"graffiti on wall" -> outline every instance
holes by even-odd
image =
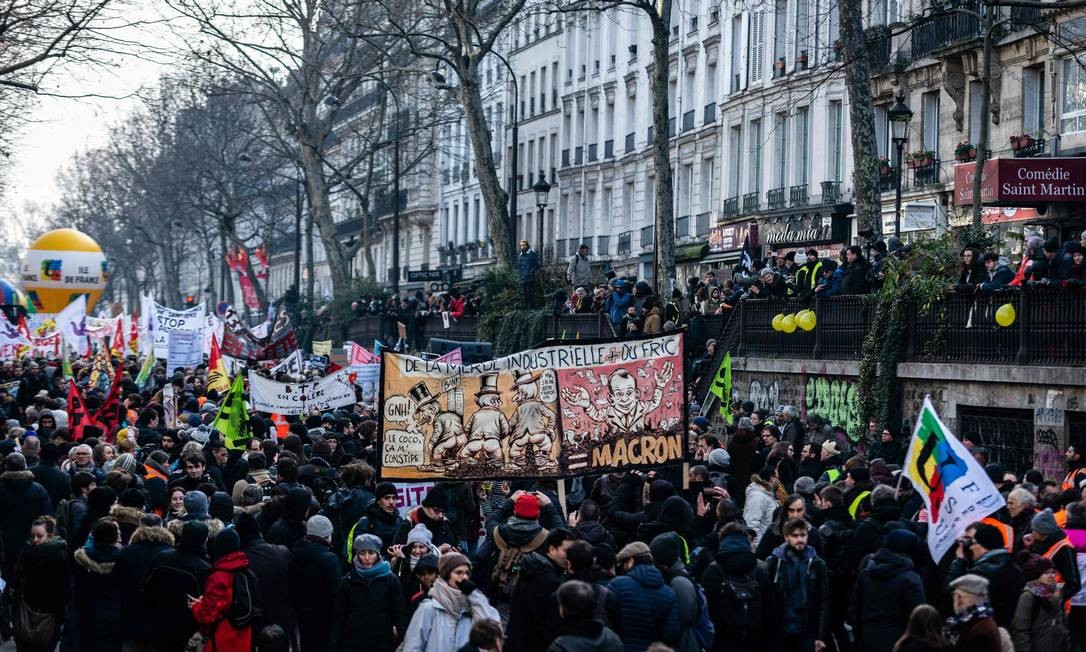
[[[860,413],[859,396],[856,383],[839,377],[812,376],[807,378],[805,396],[807,414],[816,414],[829,420],[833,425],[842,427],[851,435],[861,433],[864,429]]]
[[[1065,413],[1063,409],[1050,407],[1048,408],[1036,408],[1034,412],[1034,468],[1042,471],[1047,478],[1057,478],[1063,475],[1065,459],[1063,452],[1065,448],[1063,443],[1065,427]]]
[[[777,381],[767,381],[756,379],[751,379],[749,387],[748,400],[754,403],[755,409],[772,411],[780,404],[780,388]]]

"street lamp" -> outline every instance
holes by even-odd
[[[543,251],[544,223],[544,211],[547,205],[550,191],[552,186],[546,181],[544,171],[541,169],[537,182],[533,184],[532,189],[535,195],[536,203],[539,210],[538,235],[538,239],[537,244],[539,248],[538,251]]]
[[[908,139],[908,128],[913,115],[912,111],[903,103],[904,95],[898,95],[896,103],[888,110],[887,116],[891,126],[891,137],[896,149],[895,194],[894,236],[900,238],[901,193],[902,177],[903,149]]]

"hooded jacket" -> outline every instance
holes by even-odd
[[[538,552],[532,552],[521,558],[519,579],[511,597],[510,615],[506,632],[506,644],[511,649],[529,652],[544,652],[555,636],[560,625],[557,603],[552,597],[563,581],[564,571],[546,556]]]
[[[244,652],[252,649],[252,634],[254,625],[239,628],[234,626],[227,616],[233,600],[234,575],[238,572],[249,567],[248,561],[242,552],[231,552],[224,555],[215,562],[208,576],[203,594],[192,608],[193,616],[203,631],[212,637],[205,647],[205,652]]]
[[[31,608],[38,612],[59,614],[63,612],[69,600],[69,567],[67,559],[67,544],[63,539],[55,538],[40,545],[27,545],[20,554],[16,576],[18,580],[17,602],[25,601]]]
[[[923,583],[911,560],[886,548],[880,548],[860,572],[849,605],[849,619],[858,643],[856,648],[868,652],[891,652],[895,643],[905,632],[912,609],[925,602]]]
[[[657,513],[656,518],[641,524],[637,530],[637,540],[649,543],[658,535],[669,532],[675,532],[685,539],[689,536],[690,529],[694,519],[694,511],[688,502],[680,496],[670,496],[664,500]]]
[[[178,548],[161,552],[152,559],[143,588],[143,593],[148,623],[153,625],[151,643],[156,649],[171,650],[181,650],[197,629],[197,624],[187,604],[187,595],[197,597],[202,595],[211,566],[205,558],[203,547],[187,547],[182,540]]]
[[[406,605],[399,579],[391,573],[372,579],[364,578],[352,568],[343,578],[335,595],[328,649],[332,652],[344,650],[363,650],[375,652],[391,652],[396,649],[398,640],[393,633],[393,628],[402,635],[407,630]]]
[[[238,532],[241,539],[242,552],[248,561],[248,567],[255,575],[261,588],[263,615],[259,626],[278,625],[286,632],[294,632],[294,612],[291,608],[290,583],[290,567],[291,557],[290,550],[284,546],[267,542],[260,536],[259,531],[249,532],[249,526],[241,526],[239,522]]]
[[[120,608],[130,626],[124,628],[122,634],[125,641],[148,641],[152,640],[154,629],[160,624],[152,620],[142,589],[154,558],[158,554],[172,549],[175,540],[168,530],[162,527],[141,526],[133,533],[128,546],[121,550],[113,572],[120,594]]]
[[[602,544],[606,544],[615,550],[619,549],[613,536],[599,521],[580,522],[571,530],[576,538],[587,542],[594,546]]]
[[[607,587],[615,597],[617,620],[611,625],[622,640],[627,652],[641,652],[654,642],[661,641],[670,645],[677,643],[680,634],[677,601],[674,591],[665,584],[663,576],[659,570],[648,564],[641,563],[634,566],[624,575],[614,578]]]
[[[74,552],[74,593],[73,600],[78,611],[77,626],[81,643],[80,652],[116,652],[122,649],[121,635],[122,627],[120,605],[120,587],[113,573],[119,550],[115,548],[83,547]]]
[[[296,543],[291,555],[290,570],[290,595],[298,621],[302,649],[327,650],[336,593],[342,577],[342,565],[338,557],[330,548],[328,544],[308,536]]]
[[[42,486],[34,481],[34,475],[29,471],[7,471],[0,474],[0,535],[2,539],[4,568],[14,567],[25,544],[33,521],[39,516],[52,514],[53,510],[48,494]]]
[[[283,514],[269,529],[265,538],[270,543],[286,546],[289,550],[299,540],[306,536],[306,529],[304,524],[311,502],[311,495],[308,490],[301,488],[292,488],[287,493]]]
[[[761,538],[772,524],[774,511],[777,506],[777,501],[769,486],[751,476],[751,483],[746,487],[743,515],[746,525],[755,531],[755,537],[754,544],[757,545]]]
[[[727,624],[722,620],[721,589],[725,580],[746,581],[752,579],[757,583],[763,613],[751,618],[755,622],[764,623],[766,618],[765,609],[768,598],[768,577],[756,558],[745,535],[733,534],[725,537],[713,563],[706,568],[701,583],[705,592],[708,611],[716,629],[713,652],[752,652],[763,649],[764,628],[757,627],[750,631],[741,632],[727,630]]]

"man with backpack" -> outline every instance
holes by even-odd
[[[554,595],[568,571],[566,552],[575,539],[570,530],[559,528],[549,532],[543,545],[537,550],[524,555],[519,564],[519,576],[512,587],[509,618],[506,634],[506,645],[508,649],[529,652],[543,652],[558,633],[560,619]]]
[[[613,630],[622,638],[626,652],[641,652],[657,640],[669,645],[675,644],[679,639],[678,609],[675,593],[665,582],[662,574],[654,565],[650,549],[645,543],[637,541],[626,545],[616,556],[616,562],[622,575],[612,580],[607,587],[615,596],[617,619],[611,623]]]
[[[781,652],[820,652],[828,639],[829,613],[828,575],[824,561],[818,557],[813,548],[807,545],[808,525],[803,518],[789,519],[782,529],[786,541],[776,548],[767,563],[766,571],[769,579],[767,602],[769,619],[766,625],[771,632],[772,645],[768,649]]]
[[[759,568],[745,527],[737,523],[732,523],[725,526],[721,533],[720,541],[714,561],[704,572],[702,579],[708,610],[714,626],[713,652],[755,652],[763,649],[763,641],[767,639],[762,626],[765,619],[764,611],[767,591],[766,574]]]
[[[262,489],[266,497],[271,496],[271,491],[275,486],[275,482],[267,468],[266,456],[262,453],[252,452],[247,458],[249,472],[232,486],[232,499],[235,504],[241,504],[244,491],[247,486],[256,485]]]
[[[96,488],[96,479],[92,473],[82,471],[74,474],[70,479],[71,498],[61,501],[55,513],[58,535],[66,540],[70,552],[74,553],[82,544],[77,535],[82,529],[89,506],[87,497],[92,490]]]
[[[237,532],[232,528],[224,528],[212,539],[213,563],[201,597],[188,599],[196,622],[210,639],[205,649],[211,652],[244,651],[252,649],[252,636],[254,625],[260,622],[262,611],[262,601],[258,581],[250,569],[247,557],[240,551],[241,543]]]
[[[690,578],[685,565],[685,542],[676,532],[667,532],[654,537],[650,544],[650,549],[656,566],[661,572],[668,585],[675,592],[680,632],[680,640],[676,652],[700,652],[712,643],[714,636],[714,627],[709,617],[703,591]]]
[[[353,553],[352,549],[354,538],[362,534],[372,534],[379,537],[382,541],[383,549],[387,550],[392,545],[397,532],[405,521],[398,511],[397,504],[397,497],[398,493],[395,485],[390,482],[382,482],[377,484],[374,494],[376,499],[366,507],[362,516],[345,535],[345,560],[353,560]]]
[[[512,595],[523,556],[539,549],[545,542],[551,530],[562,527],[561,517],[545,495],[540,492],[535,494],[517,490],[510,500],[506,500],[494,509],[489,519],[487,536],[476,553],[472,579],[478,585],[485,588],[488,596],[494,604],[508,602]]]

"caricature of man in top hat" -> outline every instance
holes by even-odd
[[[519,371],[513,385],[516,392],[513,400],[519,404],[511,422],[511,430],[508,459],[510,465],[520,466],[527,462],[526,449],[529,444],[533,445],[537,467],[556,467],[557,447],[556,415],[550,407],[540,400],[539,378],[528,371]]]
[[[462,459],[470,458],[503,461],[502,441],[508,435],[510,428],[509,419],[501,412],[502,398],[497,387],[498,373],[484,373],[480,378],[481,385],[475,399],[479,409],[470,418],[466,427],[468,433],[466,445],[460,449],[458,457]]]
[[[427,445],[424,441],[424,450],[429,450],[429,462],[436,468],[442,468],[447,458],[454,458],[457,450],[466,443],[461,415],[450,411],[441,411],[437,398],[433,396],[424,382],[420,381],[409,390],[409,396],[415,404],[414,418],[416,425],[420,427],[432,422],[433,426]]]

